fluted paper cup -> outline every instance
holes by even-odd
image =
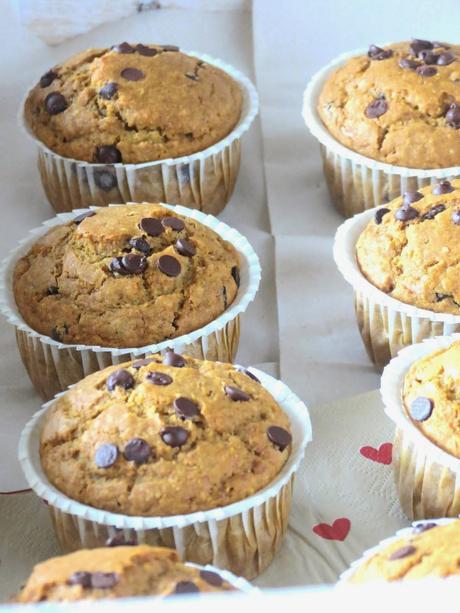
[[[240,143],[242,135],[248,130],[258,112],[258,95],[252,82],[238,70],[220,60],[200,53],[183,51],[188,55],[198,58],[224,71],[237,82],[243,95],[243,104],[241,116],[234,129],[223,139],[206,149],[187,156],[136,164],[96,164],[64,157],[52,151],[36,138],[26,122],[23,103],[19,116],[19,125],[38,148],[38,164],[42,182],[47,198],[56,212],[66,212],[92,205],[105,206],[112,203],[124,203],[132,201],[172,202],[215,215],[222,211],[232,195],[240,166]]]
[[[342,54],[319,71],[311,78],[304,93],[302,114],[307,127],[313,136],[319,141],[324,173],[332,201],[340,213],[347,217],[390,201],[407,191],[416,191],[423,187],[444,180],[458,178],[460,174],[460,166],[435,169],[417,169],[393,165],[378,161],[355,152],[336,140],[323,123],[317,110],[318,100],[325,83],[332,73],[352,57],[367,54],[368,49],[358,49],[351,52]]]
[[[181,559],[201,564],[212,564],[250,579],[255,577],[269,565],[282,542],[288,523],[295,474],[302,460],[306,446],[313,436],[307,407],[283,383],[256,369],[251,369],[264,387],[278,403],[290,420],[292,436],[291,454],[281,471],[271,483],[255,494],[241,501],[222,507],[184,515],[151,517],[122,515],[97,509],[75,501],[61,493],[49,482],[41,466],[39,450],[40,438],[45,416],[55,399],[47,403],[28,423],[22,433],[19,445],[19,459],[27,481],[36,494],[47,502],[58,539],[64,551],[102,546],[117,528],[123,530],[127,537],[135,535],[139,543],[171,547],[177,550]]]
[[[13,290],[13,275],[17,261],[26,254],[33,244],[53,226],[69,222],[75,217],[89,210],[98,210],[98,207],[59,214],[29,233],[3,262],[0,271],[0,311],[15,328],[19,351],[32,383],[41,396],[46,400],[95,371],[136,358],[171,349],[179,353],[186,353],[195,358],[226,362],[232,362],[238,349],[240,329],[240,316],[254,298],[260,284],[261,274],[259,259],[246,238],[237,231],[212,216],[180,206],[176,206],[160,203],[165,207],[176,213],[195,220],[216,232],[221,238],[232,244],[239,254],[240,264],[240,285],[235,300],[221,315],[206,325],[185,335],[141,347],[127,348],[111,348],[92,345],[60,343],[32,329],[23,319],[16,305]]]
[[[355,309],[359,330],[369,356],[378,368],[382,368],[403,348],[428,338],[460,332],[460,316],[421,309],[393,298],[370,283],[361,272],[356,257],[356,244],[359,237],[375,214],[375,210],[368,210],[345,221],[336,232],[333,252],[336,265],[347,282],[353,287],[354,293]]]

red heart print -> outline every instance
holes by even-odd
[[[313,527],[313,532],[319,536],[325,539],[332,540],[344,541],[347,536],[349,532],[351,527],[351,521],[347,518],[339,518],[334,521],[332,525],[324,523],[318,524]]]
[[[392,443],[384,443],[377,449],[371,446],[363,446],[360,450],[360,454],[364,457],[372,461],[387,465],[391,464],[392,460],[392,451],[393,447]]]

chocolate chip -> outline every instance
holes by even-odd
[[[91,588],[91,573],[84,571],[75,572],[68,578],[67,583],[69,585],[79,585],[85,588]]]
[[[139,224],[139,226],[144,232],[150,236],[155,237],[159,236],[163,233],[164,229],[160,220],[156,218],[152,217],[142,218]]]
[[[128,240],[128,242],[131,247],[147,255],[151,255],[152,249],[149,244],[146,240],[140,237],[134,237]]]
[[[135,533],[131,538],[127,539],[122,531],[120,530],[106,540],[105,545],[107,547],[129,546],[133,546],[137,545],[137,537]]]
[[[452,53],[448,52],[444,52],[439,55],[437,59],[437,65],[444,66],[451,64],[456,59],[454,55]]]
[[[59,290],[57,286],[56,286],[53,285],[48,287],[47,292],[48,295],[55,295],[59,294]]]
[[[134,387],[134,379],[130,372],[124,369],[118,369],[110,374],[107,380],[106,384],[109,391],[113,391],[117,386],[121,387],[126,390]]]
[[[105,85],[99,90],[99,96],[100,96],[104,99],[108,100],[112,99],[114,95],[118,92],[118,84],[115,82],[110,82]]]
[[[240,373],[241,372],[250,378],[258,383],[260,383],[260,381],[253,373],[246,369],[242,367],[237,367],[237,369]]]
[[[445,116],[446,122],[449,126],[459,129],[460,127],[460,106],[456,103],[452,103],[449,108]]]
[[[91,584],[92,588],[97,589],[109,589],[115,586],[118,582],[118,577],[116,573],[95,572],[91,576]]]
[[[240,287],[240,274],[239,270],[237,266],[233,266],[231,270],[231,274],[238,288]]]
[[[126,42],[122,42],[121,44],[116,45],[112,47],[112,50],[118,53],[125,54],[129,54],[134,53],[134,49],[131,45]]]
[[[381,116],[386,113],[388,109],[388,105],[386,100],[382,97],[376,99],[368,105],[365,111],[365,117],[372,119],[377,118]]]
[[[157,265],[160,271],[167,276],[172,277],[176,277],[180,274],[181,270],[181,266],[178,260],[172,256],[164,255],[159,258]]]
[[[198,76],[195,74],[191,72],[187,72],[186,74],[185,72],[185,76],[191,80],[196,81],[198,81]]]
[[[267,435],[270,441],[281,451],[285,449],[290,445],[292,441],[292,437],[290,433],[282,427],[274,426],[270,426],[267,430]]]
[[[437,184],[433,187],[432,192],[435,195],[441,195],[453,192],[454,188],[448,180],[444,180]]]
[[[179,51],[179,47],[174,45],[163,45],[162,48],[163,51],[170,52],[177,52]]]
[[[179,581],[176,585],[174,592],[176,594],[196,593],[200,592],[200,590],[196,584],[190,581]]]
[[[94,177],[96,185],[102,190],[107,192],[114,188],[117,184],[117,180],[116,176],[112,171],[106,170],[94,170]]]
[[[436,292],[435,295],[436,302],[439,302],[447,298],[452,298],[452,295],[450,294],[445,294]]]
[[[52,92],[46,96],[44,103],[46,111],[51,115],[56,115],[66,110],[68,106],[68,104],[64,96],[58,92]]]
[[[455,223],[456,225],[460,225],[460,210],[457,210],[453,212],[451,218],[454,224]]]
[[[419,58],[427,65],[431,65],[436,64],[438,63],[439,55],[430,50],[422,50],[418,55]]]
[[[75,217],[74,217],[72,221],[77,225],[78,225],[85,219],[94,216],[96,213],[93,211],[88,211],[86,212],[81,214]]]
[[[135,50],[140,54],[144,56],[152,57],[158,54],[158,53],[157,49],[146,46],[142,44],[137,44]]]
[[[166,365],[176,367],[183,367],[187,364],[186,363],[183,357],[180,355],[171,351],[167,351],[164,356],[163,359],[163,363]]]
[[[434,404],[432,400],[426,397],[418,397],[412,401],[410,407],[409,411],[412,418],[417,421],[424,421],[428,419],[431,415],[434,407]]]
[[[412,532],[415,534],[419,534],[425,532],[434,528],[438,526],[436,525],[439,525],[433,522],[428,522],[426,523],[422,523],[418,524],[413,528]]]
[[[422,216],[422,220],[430,220],[434,218],[435,216],[444,211],[446,207],[445,206],[444,204],[440,204],[435,206],[434,206]]]
[[[137,369],[155,362],[155,359],[151,358],[143,358],[145,359],[141,359],[134,362],[132,362],[131,367]]]
[[[188,432],[183,428],[179,426],[170,426],[163,429],[161,433],[161,437],[164,443],[171,447],[179,447],[185,444],[188,438]]]
[[[200,570],[200,578],[204,580],[205,582],[214,587],[218,587],[222,586],[223,582],[223,578],[217,573],[207,570]]]
[[[129,441],[125,447],[123,454],[127,461],[132,461],[139,465],[146,463],[152,455],[152,451],[150,446],[144,439],[140,438],[134,438]]]
[[[244,401],[249,401],[251,398],[247,393],[240,389],[236,387],[227,385],[224,389],[226,394],[231,400],[243,402]]]
[[[408,191],[403,194],[403,205],[409,205],[416,202],[420,200],[424,197],[420,192],[414,191]]]
[[[130,67],[123,69],[120,74],[125,79],[129,81],[137,81],[141,80],[145,78],[145,74],[140,70],[136,68]]]
[[[121,258],[121,265],[128,273],[133,274],[140,274],[144,272],[147,267],[148,263],[146,258],[137,254],[130,254],[132,253],[126,255]]]
[[[228,306],[228,302],[227,291],[225,286],[223,286],[222,289],[222,293],[224,305],[224,310],[226,310]]]
[[[180,255],[187,257],[193,257],[196,253],[196,249],[194,244],[190,241],[183,238],[181,238],[176,241],[175,248]]]
[[[162,225],[167,228],[168,227],[175,231],[182,231],[185,227],[185,223],[180,219],[176,217],[170,216],[172,217],[164,217],[161,221]]]
[[[118,450],[117,446],[109,443],[105,443],[98,446],[95,453],[94,458],[95,464],[100,468],[108,468],[112,466],[116,461],[118,457]]]
[[[55,71],[51,70],[50,70],[44,74],[40,79],[39,83],[41,88],[44,88],[49,86],[58,76],[58,75]]]
[[[385,50],[375,45],[370,45],[368,52],[368,57],[372,60],[383,60],[392,57],[393,51],[390,49]]]
[[[399,62],[399,66],[404,69],[408,69],[415,70],[419,65],[420,64],[416,61],[408,58],[401,58]]]
[[[432,42],[426,40],[420,39],[413,39],[409,47],[412,54],[416,56],[420,53],[420,51],[427,49],[433,49],[434,46]]]
[[[397,550],[390,555],[389,560],[393,560],[392,561],[401,559],[409,556],[415,553],[416,552],[416,548],[415,547],[411,545],[407,545]]]
[[[384,208],[384,207],[377,210],[374,217],[376,225],[380,225],[382,222],[383,217],[388,213],[391,211],[387,208]]]
[[[412,207],[405,205],[403,205],[395,211],[395,218],[400,221],[406,222],[417,218],[419,214],[417,210]]]
[[[104,163],[109,164],[113,164],[122,162],[122,157],[121,153],[116,146],[112,145],[104,145],[96,147],[96,162]]]
[[[62,342],[63,340],[62,334],[61,333],[57,328],[56,326],[52,328],[51,333],[51,338],[57,342]]]
[[[109,268],[111,272],[116,273],[120,275],[124,275],[128,274],[126,270],[123,267],[121,261],[122,257],[116,257],[111,260],[111,261],[109,265]]]
[[[199,405],[191,399],[184,397],[180,397],[175,399],[173,404],[177,415],[179,417],[182,419],[192,419],[196,417],[200,416],[200,412]]]
[[[437,69],[432,66],[422,65],[417,67],[416,72],[421,76],[425,77],[429,77],[433,76],[437,74]]]
[[[165,386],[170,385],[173,381],[172,377],[166,373],[155,371],[157,372],[149,372],[146,377],[148,381],[155,385],[161,386]]]

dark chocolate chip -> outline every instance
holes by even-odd
[[[171,447],[179,447],[183,445],[187,442],[188,436],[188,432],[183,428],[179,426],[171,426],[164,428],[161,432],[161,437],[164,443]]]
[[[148,264],[147,259],[143,256],[137,254],[129,253],[121,258],[121,264],[124,269],[130,274],[140,274],[144,272]]]
[[[412,418],[417,421],[424,421],[428,419],[431,415],[434,407],[434,403],[430,398],[424,397],[418,397],[412,401],[409,411]]]
[[[437,59],[437,65],[444,66],[451,64],[456,59],[454,55],[452,53],[448,52],[444,52],[439,55]]]
[[[172,377],[166,373],[156,371],[154,372],[149,372],[146,377],[148,381],[155,385],[161,386],[165,386],[170,385],[173,381]]]
[[[460,225],[460,210],[457,210],[453,212],[451,218],[454,224],[459,225]]]
[[[185,73],[185,76],[191,80],[196,81],[198,81],[198,76],[194,73],[190,72],[186,72],[188,73]]]
[[[95,453],[94,458],[95,464],[100,468],[108,468],[112,466],[116,461],[118,457],[118,450],[117,446],[109,443],[105,443],[98,446]]]
[[[104,191],[108,192],[109,191],[117,186],[117,180],[116,176],[112,171],[108,170],[94,170],[94,176],[95,182],[98,187]]]
[[[52,92],[47,95],[44,102],[46,111],[51,115],[56,115],[66,110],[68,106],[68,104],[64,96],[58,92]]]
[[[200,570],[200,578],[210,585],[214,587],[218,587],[222,586],[223,582],[223,578],[219,574],[212,571],[207,570],[203,569],[204,570]]]
[[[58,75],[55,71],[51,70],[50,70],[44,74],[40,79],[39,83],[41,88],[44,88],[49,86],[58,76]]]
[[[182,231],[185,227],[185,223],[180,219],[176,217],[171,216],[169,217],[164,217],[161,221],[162,225],[167,228],[169,227],[170,228],[175,231]]]
[[[96,213],[93,211],[88,211],[86,212],[81,214],[75,217],[72,221],[77,225],[78,225],[86,218],[94,216]]]
[[[127,539],[122,531],[120,530],[106,540],[105,545],[107,547],[129,546],[133,546],[137,545],[137,537],[135,533],[132,537]]]
[[[240,287],[240,274],[239,269],[237,266],[233,266],[231,270],[231,274],[238,288]]]
[[[370,119],[378,118],[387,112],[388,108],[388,104],[386,100],[382,97],[376,99],[367,106],[365,110],[365,116]]]
[[[139,465],[146,463],[152,455],[152,451],[150,446],[144,439],[140,438],[134,438],[129,441],[125,447],[123,454],[127,461],[132,461]]]
[[[196,249],[194,244],[190,241],[183,238],[181,238],[176,241],[175,248],[180,255],[187,257],[193,257],[196,253]]]
[[[160,220],[156,218],[152,217],[142,218],[140,222],[139,226],[144,232],[150,236],[155,237],[159,236],[164,232],[164,228]]]
[[[158,54],[158,50],[154,48],[149,47],[142,44],[137,44],[135,50],[140,54],[144,56],[152,57]]]
[[[112,50],[118,53],[125,54],[129,54],[134,53],[134,49],[130,44],[126,42],[122,42],[121,44],[116,45],[112,47]]]
[[[368,52],[368,57],[372,60],[383,60],[392,57],[393,51],[390,49],[385,50],[375,45],[370,45]]]
[[[200,416],[200,412],[199,405],[191,399],[184,397],[180,397],[175,399],[173,404],[177,415],[179,417],[182,419],[192,419],[196,417]]]
[[[222,287],[222,291],[224,306],[224,310],[226,310],[228,306],[228,302],[227,291],[225,286]]]
[[[438,63],[439,55],[430,50],[422,50],[418,55],[419,58],[423,61],[425,65],[433,65]]]
[[[432,42],[426,40],[420,39],[413,39],[410,45],[410,50],[413,55],[418,56],[418,55],[422,50],[429,49],[433,49],[434,46]]]
[[[107,380],[106,384],[109,391],[113,391],[117,386],[121,387],[126,390],[134,387],[134,379],[130,372],[124,369],[118,369],[110,374]]]
[[[180,355],[172,351],[167,351],[164,356],[163,359],[163,363],[166,365],[176,367],[184,367],[186,363],[183,357]]]
[[[63,338],[61,332],[56,328],[58,327],[53,327],[51,331],[51,338],[57,342],[62,342],[63,340]]]
[[[121,261],[122,257],[116,257],[111,260],[111,261],[109,265],[111,272],[116,273],[120,275],[125,275],[129,274],[124,268],[122,265]]]
[[[141,80],[145,78],[145,74],[140,70],[136,68],[132,67],[128,67],[128,68],[123,69],[120,74],[125,79],[129,81],[137,81]]]
[[[252,398],[247,393],[240,389],[234,386],[227,385],[224,389],[226,394],[231,400],[241,402],[248,401]]]
[[[48,295],[55,295],[59,294],[59,288],[56,286],[53,285],[48,287],[47,292]]]
[[[454,188],[449,181],[445,180],[437,184],[433,187],[432,192],[435,195],[441,195],[453,192]]]
[[[84,571],[75,572],[68,578],[67,583],[69,585],[79,585],[85,588],[91,588],[91,573]]]
[[[250,378],[258,383],[260,383],[260,381],[253,373],[246,369],[242,367],[237,367],[237,370],[248,376]]]
[[[292,437],[290,433],[282,427],[276,426],[270,426],[267,430],[267,435],[270,441],[281,451],[285,449],[290,445],[292,441]]]
[[[112,145],[103,145],[96,147],[96,152],[95,157],[97,162],[109,164],[113,164],[122,162],[122,157],[121,153],[116,146]]]
[[[425,532],[434,528],[438,526],[436,525],[439,525],[433,522],[428,522],[426,523],[422,523],[418,524],[413,528],[412,532],[415,534],[419,534]]]
[[[118,577],[116,573],[106,572],[94,572],[91,576],[91,584],[92,588],[99,589],[109,589],[115,586],[118,582]]]
[[[407,545],[397,550],[390,555],[389,560],[393,560],[391,561],[402,559],[411,555],[415,553],[416,552],[416,548],[415,547],[411,545]]]
[[[376,225],[380,225],[382,222],[383,217],[388,213],[391,211],[387,208],[384,207],[377,210],[374,217]]]
[[[108,100],[112,99],[114,95],[118,92],[118,84],[115,82],[110,82],[105,85],[99,90],[99,96],[100,96],[104,99]]]
[[[136,362],[132,362],[131,367],[137,369],[150,364],[156,361],[154,358],[144,358],[134,361]]]
[[[163,45],[162,48],[163,51],[170,52],[177,52],[179,51],[179,47],[174,45]]]
[[[200,590],[196,584],[190,581],[179,581],[176,585],[174,592],[174,594],[179,594],[196,593],[200,592]]]
[[[456,103],[452,103],[449,108],[445,116],[446,122],[449,126],[459,129],[460,127],[460,106]]]
[[[447,294],[441,293],[436,292],[435,294],[436,302],[439,302],[443,300],[448,298],[452,298],[452,296],[451,294]]]
[[[395,218],[400,221],[404,222],[412,220],[418,217],[419,215],[418,211],[412,207],[405,205],[403,205],[395,211]]]
[[[152,249],[147,241],[141,237],[134,237],[128,240],[128,242],[131,247],[145,254],[146,255],[150,255],[152,251]]]
[[[403,205],[409,205],[416,202],[420,200],[424,197],[420,192],[414,191],[408,191],[403,194]]]
[[[401,58],[399,62],[399,66],[404,69],[407,69],[414,70],[419,66],[418,62],[409,58]]]
[[[417,67],[416,72],[421,76],[425,77],[429,77],[433,76],[437,74],[437,69],[432,66],[422,65]]]
[[[422,220],[430,220],[434,218],[437,215],[445,210],[446,208],[444,204],[440,204],[432,207],[422,216]]]
[[[178,260],[172,256],[166,255],[162,255],[158,260],[157,266],[160,271],[167,276],[172,277],[176,277],[180,274],[181,270],[181,266]]]

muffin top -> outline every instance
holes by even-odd
[[[347,147],[363,155],[390,164],[413,168],[441,168],[459,165],[460,159],[460,46],[420,40],[414,40],[380,48],[372,44],[366,55],[351,58],[328,77],[320,95],[317,110],[323,122],[334,138]]]
[[[401,537],[382,549],[360,565],[349,581],[353,583],[359,583],[367,581],[393,581],[429,577],[444,577],[460,574],[459,558],[460,520],[456,520],[447,524],[437,525],[433,522],[426,522],[415,526],[407,536]]]
[[[179,157],[203,150],[221,140],[231,132],[240,118],[242,107],[242,94],[239,84],[225,72],[203,61],[180,52],[177,47],[169,45],[133,45],[124,42],[109,49],[89,49],[46,72],[29,94],[25,104],[25,120],[35,136],[49,148],[61,156],[96,163],[138,163]]]
[[[188,593],[224,591],[233,589],[218,573],[186,566],[180,562],[177,554],[174,550],[146,545],[138,545],[75,551],[66,555],[49,559],[36,565],[25,585],[16,598],[14,602],[25,603],[52,601],[75,601],[85,599],[96,600],[106,598],[115,598],[152,595],[165,596]]]
[[[460,180],[450,182],[446,181],[415,192],[408,192],[383,207],[377,209],[373,218],[357,240],[356,255],[360,270],[370,283],[394,298],[417,307],[437,312],[460,315]]]
[[[126,515],[157,516],[184,514],[220,507],[247,498],[271,482],[280,471],[290,455],[291,441],[289,419],[274,399],[248,371],[240,371],[232,365],[200,360],[168,352],[164,356],[158,355],[102,370],[85,378],[55,402],[46,417],[41,437],[40,453],[43,470],[54,486],[69,497],[94,507]]]
[[[404,405],[406,412],[412,421],[423,434],[434,443],[455,457],[460,458],[460,389],[458,383],[460,379],[460,341],[455,341],[446,349],[441,349],[415,362],[410,368],[405,376],[403,392]]]
[[[176,337],[202,327],[220,315],[235,299],[239,282],[239,258],[235,249],[209,228],[192,219],[178,215],[158,204],[131,204],[122,206],[101,208],[71,222],[51,228],[16,265],[13,282],[14,295],[20,312],[27,324],[40,333],[67,344],[77,343],[110,347],[138,347]]]

